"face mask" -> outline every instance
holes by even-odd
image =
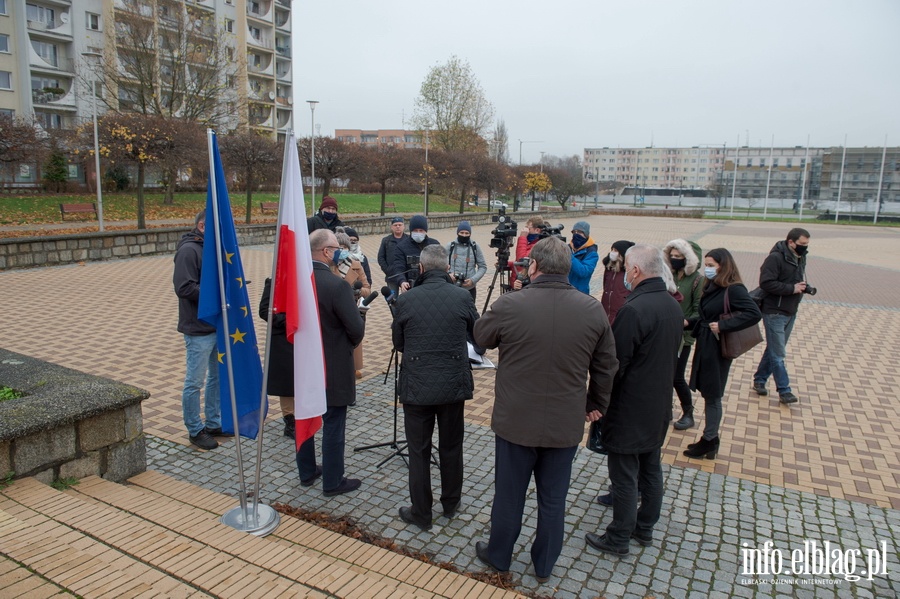
[[[807,254],[808,250],[808,246],[796,244],[794,249],[795,253],[799,256],[803,256]]]
[[[358,251],[359,249],[359,244],[357,243],[351,243],[350,247],[350,251],[354,253]]]
[[[581,247],[587,242],[587,238],[585,236],[578,234],[572,234],[572,244],[576,249]]]
[[[539,233],[530,233],[526,235],[526,239],[528,243],[533,243],[537,241],[540,237]]]
[[[617,261],[619,258],[619,253],[616,251],[612,251],[609,253],[609,257],[610,261]]]
[[[683,259],[674,259],[673,257],[670,261],[672,269],[677,272],[684,269],[686,265],[686,259],[682,258]]]
[[[626,290],[631,291],[632,291],[632,282],[628,280],[628,272],[626,269],[624,277],[624,286]]]
[[[329,222],[335,219],[337,215],[334,213],[326,212],[322,212],[322,217],[325,221]]]
[[[419,243],[423,242],[426,236],[426,233],[422,232],[414,232],[412,233],[411,234],[411,238],[417,243]]]
[[[706,278],[711,280],[715,278],[717,274],[718,268],[716,267],[706,266],[704,269],[704,274]]]
[[[470,240],[470,237],[467,237],[458,235],[457,240],[458,244],[462,244],[465,245],[469,244]]]
[[[340,249],[333,251],[332,259],[334,263],[336,265],[340,263],[343,257],[344,251]]]

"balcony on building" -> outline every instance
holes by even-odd
[[[272,22],[272,3],[268,0],[247,0],[246,7],[246,13],[248,17],[270,23]]]
[[[256,127],[272,127],[272,117],[273,109],[270,107],[256,104],[252,104],[248,113],[250,125]]]
[[[275,47],[276,53],[280,56],[289,58],[291,57],[290,38],[282,36],[276,36],[275,41]]]
[[[292,114],[291,110],[288,110],[279,108],[277,111],[277,129],[282,130],[289,128],[291,123],[291,118]]]
[[[247,43],[252,46],[272,50],[274,46],[272,39],[264,34],[260,28],[248,24]]]
[[[291,62],[279,56],[276,57],[275,75],[279,81],[290,82],[292,81],[292,75]]]
[[[272,55],[267,53],[248,52],[247,59],[248,70],[250,74],[273,76],[273,62]]]
[[[275,26],[280,29],[290,31],[291,29],[291,20],[290,16],[291,14],[289,10],[284,10],[276,6],[276,9],[274,17],[275,22]]]
[[[76,103],[75,94],[73,90],[74,86],[69,90],[59,87],[48,87],[37,89],[32,89],[32,102],[34,106],[44,106],[62,109],[74,110]]]

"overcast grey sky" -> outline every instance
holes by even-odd
[[[774,133],[776,145],[805,145],[808,134],[812,146],[841,145],[846,134],[849,145],[881,146],[887,133],[889,145],[900,145],[900,0],[567,0],[545,1],[458,0],[452,3],[405,0],[294,1],[295,126],[299,135],[310,134],[310,112],[305,100],[318,100],[315,117],[323,135],[333,135],[336,128],[401,128],[412,113],[419,88],[428,70],[455,54],[469,62],[496,114],[507,123],[510,158],[518,162],[519,140],[542,142],[523,144],[523,163],[538,162],[541,151],[559,155],[581,154],[584,147],[649,146],[685,146],[742,142],[767,147]]]

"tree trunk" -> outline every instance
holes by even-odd
[[[322,193],[321,197],[325,198],[324,197],[330,194],[331,178],[322,177]],[[315,198],[313,198],[314,202],[315,204]]]
[[[166,188],[165,190],[164,205],[174,205],[174,197],[177,175],[177,168],[172,168],[165,172]]]
[[[246,179],[246,224],[250,224],[251,222],[252,201],[253,179],[253,173],[252,169],[248,169]]]
[[[380,181],[381,191],[381,199],[380,212],[380,216],[385,216],[386,190],[386,180]]]
[[[137,198],[137,229],[141,230],[146,228],[144,194],[145,166],[143,162],[138,162]]]
[[[463,214],[465,210],[466,191],[466,187],[464,185],[461,189],[460,195],[459,214]]]

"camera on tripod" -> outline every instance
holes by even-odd
[[[506,209],[502,207],[498,209],[498,214],[492,217],[492,222],[498,223],[496,228],[490,232],[494,235],[490,241],[489,247],[498,249],[498,255],[502,250],[507,250],[511,244],[511,240],[517,236],[517,223],[510,217],[506,215]]]
[[[412,268],[417,267],[420,263],[420,256],[408,255],[406,258],[406,264],[408,268]]]
[[[555,237],[559,239],[564,242],[567,241],[566,237],[562,236],[561,232],[564,228],[564,224],[559,224],[555,226],[551,226],[547,224],[545,224],[540,227],[541,230],[540,235],[540,239],[544,239],[548,237]]]

